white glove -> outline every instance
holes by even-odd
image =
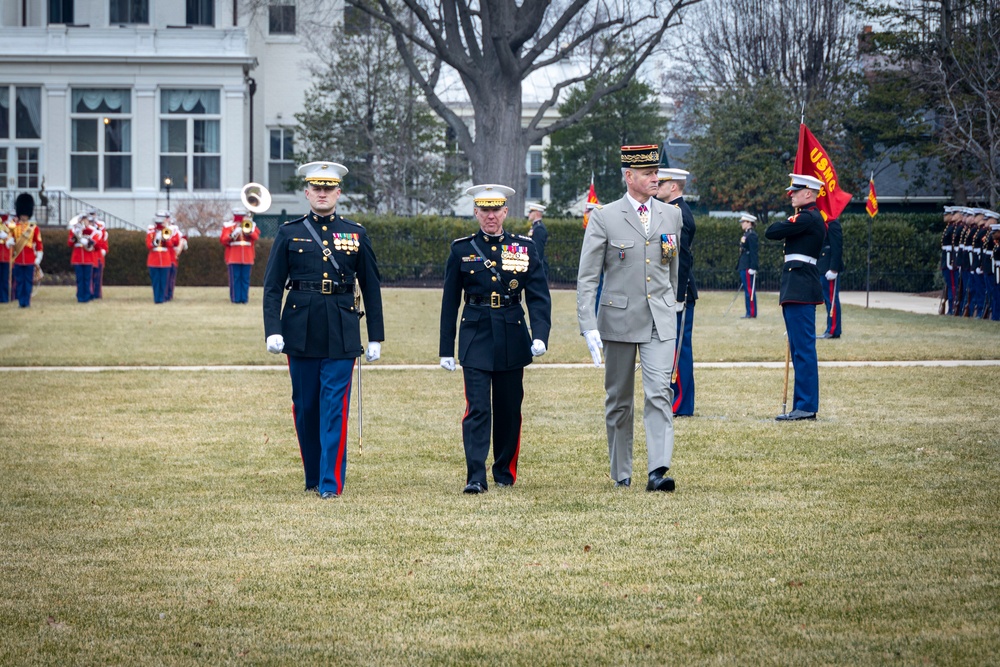
[[[538,339],[534,339],[532,343],[531,348],[531,352],[533,356],[541,356],[545,354],[546,350],[546,346],[544,342]]]
[[[450,371],[456,371],[456,362],[454,357],[441,357],[440,362],[440,366],[444,369]]]
[[[976,275],[983,275],[983,271],[981,267],[975,270]],[[36,264],[40,261],[40,257],[37,261],[36,259]]]
[[[274,354],[278,354],[282,352],[284,345],[283,335],[279,334],[275,334],[267,337],[266,344],[268,352]]]
[[[831,270],[830,270],[825,273],[825,277],[828,281],[832,281],[836,279],[838,275],[838,273]]]
[[[598,330],[588,330],[583,333],[595,367],[600,367],[602,362],[601,350],[603,349],[603,344]]]
[[[34,260],[35,265],[40,265],[41,262],[43,257],[43,251],[38,251],[37,253],[36,251],[35,262]],[[980,272],[981,274],[981,269]]]
[[[683,312],[685,307],[685,302],[681,301],[676,303],[676,312],[679,313]]]
[[[7,239],[6,244],[8,248],[13,248],[15,244],[15,240],[12,235]]]
[[[757,272],[757,270],[752,269],[748,269],[748,274],[751,275],[751,276],[756,274]]]
[[[369,342],[366,354],[366,360],[370,362],[377,361],[380,357],[381,343],[376,341]]]
[[[100,252],[102,257],[106,257],[107,251],[103,249],[101,249]]]

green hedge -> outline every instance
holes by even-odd
[[[451,241],[479,229],[473,218],[374,216],[359,215],[352,218],[367,228],[373,242],[385,284],[439,286]],[[872,254],[871,287],[876,290],[922,292],[941,288],[938,260],[942,224],[940,216],[920,214],[880,214],[872,223]],[[695,277],[702,289],[735,290],[738,286],[736,267],[741,230],[735,218],[696,216]],[[105,285],[147,285],[145,233],[111,229]],[[196,237],[189,239],[189,250],[182,255],[178,272],[178,286],[223,286],[228,283],[223,248],[217,238]],[[550,239],[546,249],[551,281],[556,285],[573,286],[584,232],[580,219],[545,220]],[[845,273],[841,276],[843,290],[865,290],[869,216],[863,214],[843,216]],[[48,229],[42,232],[46,250],[43,266],[50,282],[72,282],[72,270],[66,230]],[[759,290],[777,290],[780,284],[782,243],[765,240],[760,226],[760,257]],[[251,279],[253,285],[261,285],[272,238],[262,237],[257,244],[257,258]],[[529,224],[524,220],[510,220],[506,227],[514,233],[526,233]],[[277,225],[261,229],[272,234]]]

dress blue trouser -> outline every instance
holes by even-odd
[[[76,298],[79,303],[86,303],[93,299],[93,264],[74,264],[77,288]]]
[[[827,315],[825,332],[838,337],[842,334],[841,309],[839,294],[839,276],[832,281],[826,279],[825,274],[821,279],[823,291],[823,296]]]
[[[8,303],[10,300],[10,286],[9,282],[11,277],[11,264],[8,262],[2,262],[0,265],[0,303]]]
[[[971,302],[974,289],[973,285],[972,272],[964,269],[960,271],[962,286],[962,293],[957,314],[960,316],[965,316],[967,312],[971,313]]]
[[[102,290],[103,284],[103,265],[94,265],[92,277],[92,299],[101,299],[103,296]]]
[[[29,307],[33,288],[34,272],[34,264],[23,265],[15,264],[13,268],[13,281],[15,285],[15,296],[19,303],[19,307]]]
[[[505,371],[487,371],[463,366],[466,403],[466,412],[462,420],[463,441],[467,466],[467,483],[478,482],[488,489],[486,477],[486,460],[489,453],[491,431],[493,438],[494,462],[492,468],[493,478],[497,483],[512,485],[516,480],[520,446],[523,392],[523,368]]]
[[[288,360],[292,389],[294,421],[304,469],[306,489],[317,488],[319,493],[332,492],[338,495],[342,493],[346,477],[348,423],[351,389],[355,359],[335,359],[289,356]]]
[[[233,303],[248,303],[250,283],[250,277],[252,268],[252,264],[240,264],[232,263],[227,265],[228,267],[230,290],[230,298]]]
[[[794,392],[792,409],[814,413],[818,412],[819,398],[818,360],[816,349],[815,322],[815,304],[784,304],[782,308],[794,372]]]
[[[756,318],[757,314],[757,298],[753,274],[749,274],[749,270],[745,270],[740,273],[741,287],[744,293],[745,307],[745,316],[749,318]]]
[[[166,293],[167,283],[169,276],[169,268],[165,267],[149,267],[149,271],[151,280],[154,300],[155,304],[163,303],[166,299]]]
[[[692,337],[694,318],[694,309],[695,303],[691,302],[686,304],[684,312],[677,313],[677,334],[676,343],[678,347],[676,367],[676,374],[672,376],[670,385],[674,397],[672,408],[674,415],[689,416],[694,414],[695,392],[695,386],[693,370],[693,358]],[[684,331],[680,330],[682,318],[684,322]]]
[[[171,265],[168,270],[168,277],[164,295],[166,301],[172,301],[174,294],[174,290],[176,283],[177,269],[177,265]]]

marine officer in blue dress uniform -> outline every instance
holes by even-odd
[[[497,486],[512,486],[516,481],[521,439],[521,408],[523,397],[523,368],[546,352],[551,323],[551,301],[545,271],[536,247],[530,237],[506,233],[502,225],[508,212],[506,201],[515,191],[504,185],[484,184],[471,187],[466,193],[474,198],[474,214],[481,228],[477,233],[454,241],[446,263],[441,313],[439,354],[441,367],[450,371],[456,370],[455,351],[456,329],[458,337],[458,358],[463,370],[467,408],[462,421],[463,440],[467,466],[465,494],[481,494],[488,490],[486,466],[492,432],[494,457],[492,473]],[[465,303],[460,324],[456,322],[463,294]],[[526,302],[531,328],[530,334],[522,302]]]
[[[793,411],[775,417],[780,421],[812,420],[816,418],[819,402],[818,360],[816,351],[815,318],[816,305],[823,303],[822,287],[817,265],[826,232],[824,219],[816,206],[816,199],[823,186],[821,181],[809,175],[791,174],[791,185],[787,188],[795,213],[785,221],[774,221],[765,232],[765,238],[784,241],[784,261],[779,295],[795,375]]]
[[[740,249],[738,261],[738,271],[745,298],[745,312],[744,319],[757,317],[756,275],[758,270],[759,242],[755,229],[756,217],[749,214],[741,214],[740,223],[743,233],[740,242]]]
[[[380,278],[375,253],[365,228],[336,214],[336,205],[341,193],[341,181],[349,169],[334,162],[311,162],[297,169],[306,182],[305,196],[312,210],[305,216],[280,226],[267,261],[264,280],[263,313],[267,351],[287,354],[291,381],[295,426],[305,473],[306,491],[317,491],[324,500],[342,494],[346,475],[348,422],[351,385],[355,360],[364,352],[368,361],[379,360],[384,331]],[[360,303],[355,297],[356,288],[363,297],[369,343],[365,353],[360,336]]]
[[[693,364],[693,344],[692,340],[695,309],[698,294],[693,273],[694,259],[693,250],[696,228],[693,214],[683,195],[690,172],[674,168],[660,168],[657,175],[658,181],[657,200],[677,206],[681,212],[683,225],[680,242],[678,283],[676,289],[677,347],[676,362],[671,381],[671,389],[674,395],[672,407],[674,416],[683,417],[694,416],[695,384]]]

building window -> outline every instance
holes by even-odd
[[[273,35],[279,34],[294,35],[296,31],[295,26],[295,8],[294,0],[270,0],[269,11],[269,33]]]
[[[209,26],[214,26],[214,10],[215,0],[186,0],[186,25]]]
[[[49,24],[70,24],[74,23],[74,0],[49,0]]]
[[[18,172],[17,187],[21,189],[28,188],[39,188],[39,149],[35,147],[18,147],[16,151],[17,153],[17,168]]]
[[[543,199],[542,149],[540,145],[530,146],[526,159],[527,186],[526,199],[533,200],[539,200]]]
[[[41,87],[0,86],[0,158],[2,158],[0,188],[16,184],[17,188],[37,188],[39,184],[41,136]]]
[[[270,147],[268,167],[268,186],[272,191],[289,193],[295,191],[294,187],[288,184],[296,176],[296,170],[293,158],[293,130],[286,128],[275,128],[270,130]]]
[[[161,91],[160,116],[160,176],[161,190],[163,178],[170,175],[173,188],[191,191],[219,190],[221,184],[220,95],[219,90],[165,89]]]
[[[148,0],[110,0],[110,11],[109,20],[111,24],[147,24],[149,21]]]
[[[72,189],[131,190],[131,91],[127,89],[74,89],[72,93],[71,112],[71,168],[70,181]]]

